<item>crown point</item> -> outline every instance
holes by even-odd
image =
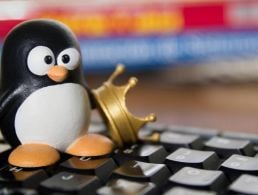
[[[109,76],[108,82],[111,82],[112,83],[114,79],[124,72],[125,70],[125,66],[122,64],[117,64],[115,71],[114,71],[110,77]]]
[[[153,113],[149,114],[146,118],[145,116],[145,120],[149,122],[153,122],[156,121],[156,115]]]
[[[127,92],[133,87],[137,84],[138,80],[137,78],[133,77],[132,76],[129,80],[128,84],[124,86],[126,87],[123,89],[124,93],[125,96]]]
[[[138,80],[137,78],[133,77],[132,77],[129,79],[129,83],[131,87],[133,87],[137,84]]]
[[[121,73],[123,73],[125,69],[125,66],[123,64],[119,63],[118,65],[117,63],[116,70],[117,71]]]

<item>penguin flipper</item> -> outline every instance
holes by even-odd
[[[91,107],[92,111],[94,108],[95,110],[97,106],[95,97],[94,96],[91,89],[88,87],[86,83],[83,83],[83,87],[84,87],[88,94]]]
[[[91,108],[94,109],[97,107],[96,104],[96,100],[92,92],[89,88],[86,87],[86,89],[89,95],[90,105],[91,103]]]
[[[2,94],[0,98],[0,122],[2,119],[4,115],[5,117],[6,112],[9,110],[10,106],[12,106],[14,103],[16,99],[17,93],[18,90],[8,90],[3,93]]]

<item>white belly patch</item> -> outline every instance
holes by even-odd
[[[17,111],[15,118],[15,127],[17,136],[21,143],[44,143],[52,146],[63,152],[76,138],[77,138],[87,132],[90,119],[90,114],[91,110],[87,92],[80,84],[66,83],[68,84],[63,84],[45,87],[33,92],[22,104]]]

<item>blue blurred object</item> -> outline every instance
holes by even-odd
[[[205,60],[233,58],[235,56],[254,56],[258,54],[258,31],[252,30],[248,31],[245,30],[241,31],[232,31],[188,32],[166,36],[136,37],[111,38],[81,39],[80,40],[84,63],[85,70],[90,71],[95,71],[113,68],[118,63],[123,63],[130,69],[146,70],[146,68],[161,68],[165,66],[171,66],[181,64],[193,65],[197,62]]]
[[[165,36],[131,37],[126,37],[90,38],[79,38],[83,59],[83,64],[85,72],[86,73],[98,72],[113,69],[117,63],[122,63],[126,65],[128,70],[136,70],[138,71],[150,69],[158,69],[166,67],[181,66],[193,66],[200,62],[210,60],[221,60],[234,57],[241,58],[242,55],[244,58],[257,56],[258,52],[258,30],[239,30],[237,31],[212,31],[186,32]]]

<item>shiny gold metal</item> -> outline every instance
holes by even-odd
[[[128,110],[126,106],[126,95],[129,90],[137,84],[137,79],[134,77],[130,78],[128,84],[121,86],[117,86],[113,85],[113,81],[121,74],[124,72],[124,67],[122,64],[118,64],[115,70],[106,82],[102,83],[104,84],[98,88],[93,90],[94,97],[96,98],[100,113],[101,112],[106,123],[111,137],[116,143],[120,148],[126,144],[130,144],[135,143],[138,139],[138,130],[148,122],[152,122],[156,120],[155,114],[150,114],[143,118],[136,117],[131,114]]]
[[[139,139],[143,141],[146,141],[156,143],[160,141],[160,133],[156,132],[153,133],[144,137],[140,137]]]

